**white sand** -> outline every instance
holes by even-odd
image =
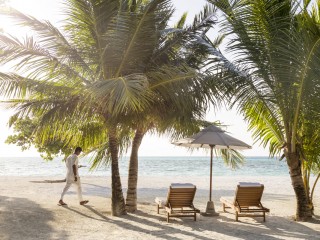
[[[221,214],[216,217],[205,217],[198,215],[198,219],[195,223],[192,218],[172,218],[171,222],[167,224],[164,212],[157,214],[154,200],[156,196],[166,196],[168,186],[173,182],[191,182],[198,186],[194,205],[204,212],[208,195],[208,188],[209,178],[189,177],[140,177],[138,194],[139,210],[136,214],[131,214],[121,217],[111,217],[110,212],[110,179],[101,177],[82,177],[82,182],[84,197],[90,200],[89,206],[80,206],[77,201],[77,196],[73,187],[65,199],[69,206],[65,208],[56,206],[65,183],[44,183],[45,177],[0,177],[0,239],[151,239],[200,239],[204,240],[215,239],[320,239],[320,185],[316,190],[315,201],[316,205],[315,212],[316,216],[314,220],[308,223],[295,222],[291,219],[295,212],[295,199],[289,177],[213,177],[213,195],[216,209]],[[222,196],[233,196],[236,185],[240,181],[257,181],[266,185],[262,203],[271,210],[265,223],[259,218],[240,218],[240,222],[235,222],[233,214],[221,212],[221,205],[218,200]],[[123,178],[124,195],[126,191],[126,179]]]

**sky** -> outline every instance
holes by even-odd
[[[246,156],[268,156],[268,151],[258,144],[253,144],[251,133],[247,131],[247,125],[243,119],[243,117],[239,115],[235,109],[229,110],[223,108],[216,111],[208,108],[206,119],[208,121],[218,121],[227,126],[226,130],[231,135],[251,145],[253,149],[241,151]],[[58,27],[64,17],[61,11],[63,6],[60,0],[10,0],[9,5],[24,13],[35,17],[42,20],[48,20]],[[186,148],[174,146],[170,143],[170,139],[166,136],[151,135],[147,134],[143,140],[140,149],[140,156],[206,156],[210,153],[201,149],[191,152]],[[0,157],[23,157],[40,156],[34,148],[23,152],[17,146],[5,144],[4,142],[8,135],[13,133],[12,129],[9,129],[7,124],[9,117],[13,114],[13,110],[7,110],[0,106]],[[188,12],[187,22],[191,22],[196,14],[200,12],[206,3],[206,0],[172,0],[176,10],[174,14],[174,19],[178,19],[184,12]],[[0,18],[0,26],[4,31],[16,36],[22,36],[26,33],[15,27],[9,19]]]

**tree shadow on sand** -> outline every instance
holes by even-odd
[[[50,222],[55,220],[52,212],[48,210],[43,208],[37,203],[25,198],[18,198],[14,197],[0,196],[0,239],[58,239],[68,239],[68,234],[64,231],[56,231],[50,226]]]
[[[138,211],[134,214],[130,214],[120,217],[112,217],[89,205],[85,206],[86,210],[86,215],[93,220],[97,220],[106,224],[114,224],[116,228],[120,231],[125,229],[130,231],[133,235],[128,237],[124,235],[124,239],[130,239],[130,237],[140,236],[140,238],[151,239],[171,239],[176,240],[186,238],[190,238],[203,240],[227,238],[240,239],[320,239],[319,232],[312,228],[300,223],[295,222],[283,217],[273,216],[268,216],[266,223],[260,219],[254,220],[250,218],[244,218],[239,222],[235,222],[233,214],[223,213],[216,217],[200,217],[196,222],[191,218],[174,218],[167,224],[165,214],[156,214],[156,211],[152,212],[149,210]],[[83,216],[84,212],[77,212]],[[76,213],[77,211],[70,210]]]

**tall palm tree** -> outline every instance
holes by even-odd
[[[172,36],[176,34],[174,29],[165,30],[167,23],[173,11],[169,0],[136,1],[114,0],[76,0],[67,0],[65,9],[67,17],[63,30],[61,31],[48,22],[38,20],[14,10],[10,14],[18,23],[31,29],[34,35],[21,41],[17,38],[4,34],[0,34],[1,63],[13,63],[15,67],[15,73],[0,73],[0,94],[12,99],[7,101],[16,109],[18,117],[31,116],[35,115],[40,118],[40,127],[45,136],[50,134],[50,128],[55,128],[54,134],[64,136],[66,142],[71,141],[78,131],[77,127],[89,122],[98,122],[105,133],[106,138],[104,142],[98,142],[98,146],[90,148],[97,151],[96,159],[111,159],[112,183],[112,215],[126,214],[118,165],[119,155],[125,148],[126,137],[130,131],[126,124],[128,118],[149,109],[158,98],[167,94],[167,99],[182,104],[182,98],[175,98],[176,94],[188,97],[188,91],[199,84],[196,75],[196,70],[181,61],[162,61],[160,65],[153,58],[155,50],[159,53],[158,57],[165,59],[174,55],[160,53],[174,50],[173,46],[167,50],[168,43],[163,48],[159,47],[160,40],[168,34]]]
[[[125,213],[125,208],[118,166],[118,158],[120,147],[118,117],[128,112],[141,110],[151,99],[147,89],[148,85],[148,79],[144,72],[154,48],[159,33],[158,28],[162,26],[162,22],[172,14],[172,8],[169,0],[158,0],[142,2],[130,1],[100,1],[96,0],[88,1],[75,1],[71,0],[66,2],[66,12],[68,17],[62,32],[48,22],[38,20],[14,10],[10,14],[22,25],[28,27],[35,33],[35,37],[26,37],[23,42],[18,39],[4,34],[0,35],[1,63],[14,62],[16,73],[1,73],[0,91],[4,96],[15,99],[10,103],[18,110],[18,115],[41,115],[42,123],[60,123],[72,118],[75,122],[98,121],[103,122],[107,131],[108,144],[107,148],[111,157],[112,185],[112,215],[120,215]],[[168,79],[175,77],[176,67],[168,70],[171,74]]]
[[[216,9],[210,5],[206,5],[203,10],[194,19],[191,25],[185,25],[186,14],[185,13],[173,28],[167,26],[162,32],[159,43],[152,56],[150,68],[164,66],[169,64],[186,65],[194,69],[196,75],[191,77],[192,81],[183,80],[183,86],[179,81],[170,83],[170,88],[165,84],[155,81],[153,76],[149,74],[150,83],[150,87],[156,99],[143,111],[139,113],[138,119],[133,120],[136,127],[132,143],[128,175],[128,186],[126,202],[127,211],[134,212],[137,208],[138,156],[139,148],[145,133],[152,131],[161,134],[170,133],[176,136],[187,136],[199,131],[199,120],[203,119],[205,114],[205,110],[208,109],[210,103],[216,106],[221,102],[222,97],[221,90],[218,83],[219,79],[211,75],[204,71],[208,57],[210,52],[204,42],[212,46],[217,47],[219,41],[211,43],[206,36],[209,29],[214,25],[216,17]]]
[[[311,100],[319,103],[320,99],[313,96],[319,96],[319,68],[320,38],[318,25],[308,16],[307,8],[308,0],[303,7],[299,1],[283,0],[263,0],[249,1],[207,0],[220,9],[223,15],[221,25],[226,34],[229,42],[225,49],[232,57],[232,62],[220,54],[216,54],[212,62],[214,71],[219,72],[221,77],[232,79],[236,90],[234,94],[234,103],[244,115],[256,140],[262,142],[265,147],[269,143],[271,156],[283,150],[290,172],[291,182],[295,193],[297,202],[296,219],[304,221],[310,218],[311,214],[301,171],[301,138],[304,134],[301,124],[305,121],[303,114]]]

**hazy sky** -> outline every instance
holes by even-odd
[[[33,16],[39,19],[49,20],[56,25],[64,18],[60,11],[62,7],[61,1],[57,0],[11,0],[10,5],[22,12]],[[174,156],[205,155],[209,154],[203,150],[194,151],[192,154],[186,149],[182,147],[177,147],[170,144],[170,139],[165,136],[160,137],[156,135],[147,135],[143,140],[140,150],[140,156]],[[247,126],[242,117],[237,114],[235,110],[227,111],[224,108],[216,112],[208,111],[207,118],[208,121],[220,121],[224,124],[228,125],[227,131],[233,136],[242,140],[251,145],[253,144],[252,139],[247,131]],[[0,157],[5,156],[38,156],[39,154],[33,149],[27,151],[21,152],[20,148],[12,145],[8,145],[4,143],[7,136],[12,132],[7,125],[8,119],[13,112],[0,108]],[[192,21],[194,15],[201,10],[206,2],[205,0],[173,0],[176,10],[174,17],[178,19],[184,12],[188,12],[187,22]],[[21,31],[11,25],[11,20],[0,18],[0,27],[15,36],[21,35]],[[247,156],[268,156],[268,151],[257,145],[253,145],[253,149],[243,151],[242,153]]]

